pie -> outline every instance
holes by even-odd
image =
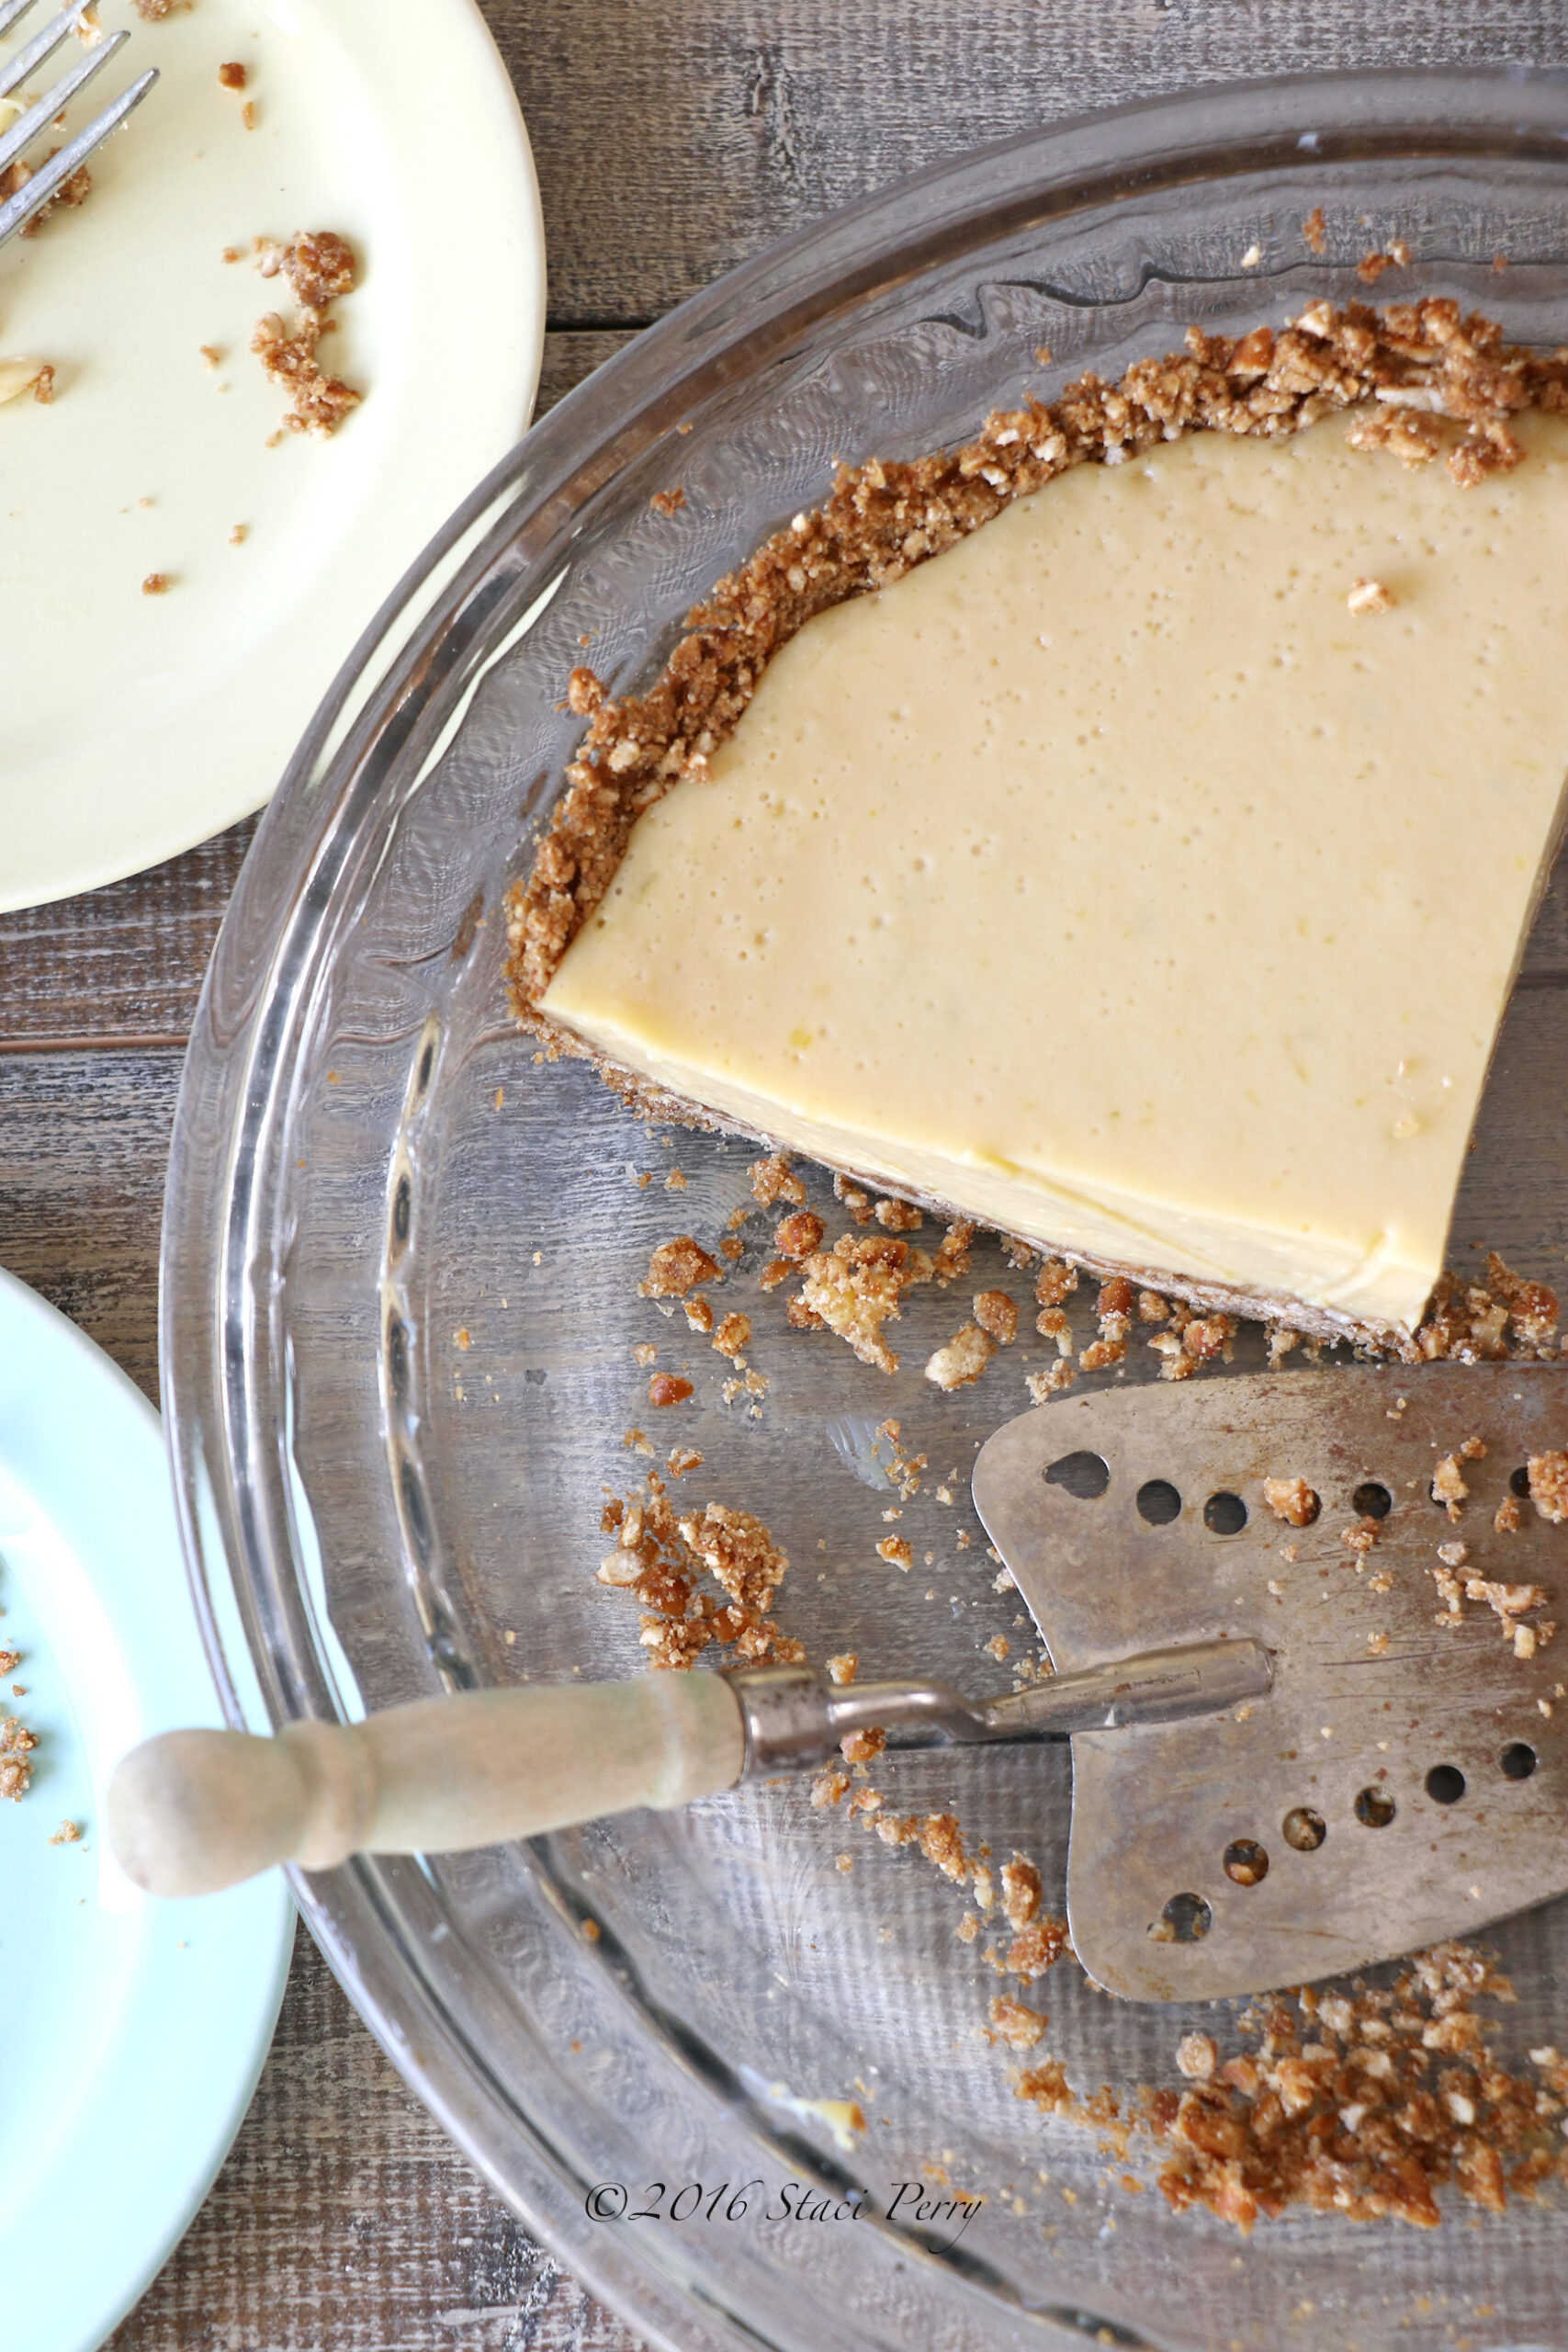
[[[553,1049],[586,1055],[640,1107],[751,1135],[1105,1272],[1307,1329],[1407,1344],[1442,1264],[1450,1215],[1499,1021],[1560,831],[1568,754],[1568,675],[1556,594],[1568,533],[1568,362],[1507,351],[1488,323],[1437,300],[1374,311],[1314,304],[1289,332],[1222,339],[990,423],[971,450],[855,471],[716,593],[649,694],[614,705],[579,671],[572,699],[592,720],[551,827],[509,903],[514,1007]]]

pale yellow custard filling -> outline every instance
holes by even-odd
[[[1442,1263],[1449,1217],[1494,1038],[1558,823],[1568,751],[1568,423],[1535,413],[1519,423],[1527,462],[1461,491],[1439,463],[1416,471],[1347,446],[1342,419],[1276,443],[1201,433],[1116,467],[1078,467],[894,584],[814,618],[773,660],[732,739],[638,820],[610,889],[567,951],[542,1001],[545,1012],[635,1073],[777,1140],[1067,1251],[1411,1327]]]

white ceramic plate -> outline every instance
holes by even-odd
[[[271,2037],[291,1949],[293,1906],[279,1872],[204,1903],[156,1904],[131,1889],[110,1860],[99,1830],[105,1781],[126,1747],[164,1727],[220,1720],[187,1589],[158,1419],[133,1385],[79,1330],[13,1278],[0,1273],[0,1645],[23,1655],[0,1685],[4,1704],[38,1735],[31,1791],[0,1805],[0,2082],[5,2109],[6,2195],[0,2202],[0,2276],[5,2342],[24,2352],[93,2352],[144,2290],[196,2213],[245,2112]],[[67,1819],[82,1829],[80,1843],[51,1846],[50,1836]]]
[[[0,250],[0,356],[48,358],[57,370],[52,405],[19,398],[0,411],[0,909],[62,897],[163,860],[261,806],[356,636],[449,512],[525,429],[542,355],[545,280],[543,228],[530,151],[509,78],[472,0],[200,0],[146,25],[125,0],[102,0],[104,28],[131,28],[132,40],[70,112],[73,128],[149,63],[162,80],[94,164],[89,199]],[[284,404],[248,346],[262,314],[291,310],[286,281],[255,274],[251,240],[328,228],[349,237],[361,266],[322,360],[366,396],[330,441],[276,432]],[[220,63],[246,66],[243,94],[220,86]],[[28,86],[40,91],[77,50],[73,42]],[[141,582],[159,572],[167,593],[144,595]],[[53,6],[40,0],[12,41]]]

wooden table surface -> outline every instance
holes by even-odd
[[[1426,62],[1568,65],[1568,9],[1556,0],[482,0],[521,97],[538,164],[549,249],[549,329],[540,407],[559,397],[622,341],[734,263],[828,209],[934,159],[1063,115],[1157,91],[1286,71]],[[187,2237],[111,2344],[116,2352],[617,2352],[639,2342],[514,2223],[403,2088],[300,1930],[277,2038],[235,2148]],[[203,967],[253,828],[245,824],[151,873],[63,904],[0,919],[0,1257],[75,1319],[156,1398],[156,1243],[167,1142],[183,1049]]]

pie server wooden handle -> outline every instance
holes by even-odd
[[[1212,1713],[1268,1692],[1272,1664],[1264,1645],[1252,1640],[1193,1643],[1087,1668],[989,1702],[970,1702],[942,1684],[897,1682],[834,1688],[804,1666],[729,1672],[653,1673],[622,1683],[509,1688],[414,1702],[350,1724],[299,1720],[271,1737],[207,1728],[166,1732],[134,1749],[120,1764],[107,1792],[106,1823],[115,1856],[131,1881],[151,1893],[179,1897],[221,1890],[279,1862],[326,1870],[357,1852],[455,1851],[536,1835],[634,1807],[671,1808],[756,1776],[821,1766],[849,1734],[880,1725],[905,1744],[1058,1739],[1080,1731]]]

